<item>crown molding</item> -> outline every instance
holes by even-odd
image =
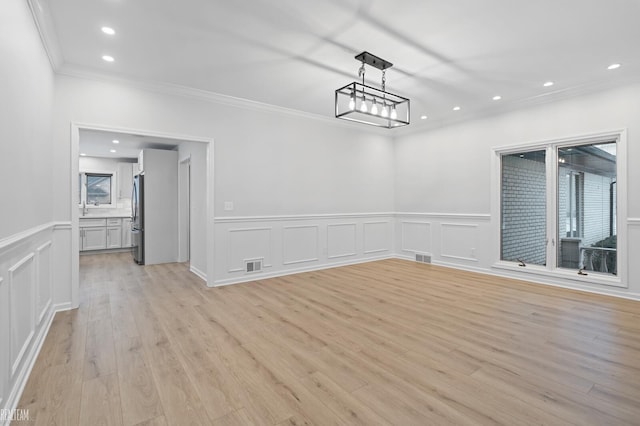
[[[157,93],[178,96],[205,101],[221,105],[257,111],[264,111],[322,122],[326,124],[340,128],[363,131],[373,134],[389,136],[389,129],[383,129],[361,125],[317,114],[227,95],[170,83],[140,80],[126,77],[110,75],[65,63],[50,12],[39,0],[27,0],[32,16],[43,46],[54,72],[58,75],[61,75],[89,80],[109,82]]]
[[[399,128],[384,129],[341,120],[318,114],[232,96],[176,84],[137,79],[121,76],[116,76],[94,70],[65,63],[47,3],[39,0],[26,0],[29,7],[43,46],[54,72],[59,75],[89,80],[109,82],[157,93],[189,98],[236,108],[275,113],[317,121],[339,128],[363,131],[371,134],[387,136],[394,140],[406,136],[427,132],[476,120],[496,116],[514,111],[552,103],[640,82],[640,76],[633,76],[622,79],[603,80],[551,91],[520,99],[510,101],[462,114],[457,114],[452,118],[430,119],[426,121],[414,120],[413,125]]]
[[[370,126],[365,126],[355,123],[351,123],[322,115],[256,101],[170,83],[142,80],[108,74],[80,67],[64,64],[56,69],[56,74],[75,78],[112,83],[138,89],[161,94],[183,97],[241,109],[274,113],[302,118],[317,121],[336,127],[367,132],[373,134],[390,136],[388,130]]]
[[[57,37],[54,24],[51,18],[50,10],[38,0],[27,0],[28,5],[43,46],[54,72],[58,72],[64,61],[61,49]]]
[[[401,137],[428,132],[485,118],[494,117],[504,114],[537,106],[545,105],[565,100],[593,94],[626,86],[640,83],[640,76],[632,76],[627,78],[615,79],[582,84],[553,91],[547,92],[524,98],[501,102],[499,106],[495,105],[472,112],[458,115],[454,118],[436,119],[422,123],[412,127],[405,127],[397,129],[397,133],[393,135],[395,139]]]

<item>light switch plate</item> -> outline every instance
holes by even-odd
[[[225,201],[224,204],[224,210],[227,211],[232,211],[234,209],[233,202],[231,201]]]

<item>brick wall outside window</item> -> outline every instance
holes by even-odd
[[[513,261],[520,258],[526,263],[544,265],[546,260],[546,186],[545,163],[510,155],[502,157],[502,259]]]

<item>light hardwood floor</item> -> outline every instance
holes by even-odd
[[[81,256],[81,306],[76,310],[57,314],[20,402],[37,424],[82,425],[113,424],[177,425],[188,424],[240,425],[376,424],[415,425],[471,424],[539,425],[640,424],[640,302],[611,298],[397,260],[390,260],[209,289],[182,264],[138,267],[125,254]]]

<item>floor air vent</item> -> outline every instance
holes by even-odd
[[[245,261],[245,272],[247,273],[251,273],[260,272],[262,269],[262,259],[258,259],[260,260],[255,260]]]
[[[431,255],[421,254],[416,253],[415,258],[416,262],[431,264]]]

